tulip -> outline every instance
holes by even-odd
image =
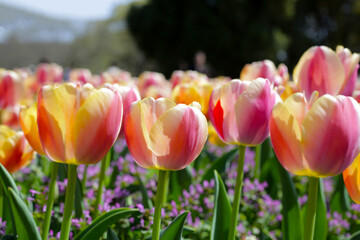
[[[180,103],[189,104],[195,101],[199,103],[200,103],[202,112],[206,117],[208,113],[209,103],[210,96],[213,88],[213,86],[209,83],[180,83],[173,89],[172,94],[172,98],[176,103]]]
[[[152,98],[146,98],[142,100],[134,103],[131,107],[130,111],[125,119],[125,136],[129,150],[137,163],[144,168],[155,169],[159,170],[158,184],[156,197],[154,218],[152,240],[158,240],[160,234],[161,212],[162,205],[167,191],[166,187],[167,183],[166,177],[168,169],[174,171],[183,169],[193,161],[200,153],[206,141],[208,133],[207,126],[207,122],[205,116],[201,113],[199,104],[195,102],[189,105],[180,104],[176,105],[173,101],[164,98],[160,98],[156,100]]]
[[[341,95],[352,96],[353,93],[355,89],[358,76],[358,74],[360,55],[356,53],[352,54],[350,50],[341,46],[337,46],[336,51],[336,52],[342,63],[345,71],[345,84],[342,89],[341,91]]]
[[[343,177],[345,185],[349,194],[353,201],[357,203],[358,204],[360,204],[360,173],[359,169],[360,159],[360,155],[358,155],[354,161],[343,173]]]
[[[41,88],[38,96],[37,117],[40,141],[46,154],[51,160],[62,163],[73,164],[91,164],[96,163],[102,159],[113,144],[117,138],[120,129],[122,118],[122,102],[120,94],[111,90],[106,88],[94,89],[92,85],[86,84],[82,87],[73,83],[66,83],[55,87],[49,86],[45,86]]]
[[[240,79],[244,81],[244,80],[249,81],[254,80],[258,78],[266,78],[272,83],[276,86],[283,85],[288,81],[289,77],[288,71],[286,66],[284,64],[280,64],[278,68],[279,69],[276,69],[275,64],[270,60],[264,60],[262,61],[254,62],[250,64],[246,64],[242,70],[240,74]]]
[[[36,76],[38,84],[41,86],[45,84],[58,83],[62,81],[63,75],[63,69],[60,65],[53,63],[50,64],[46,63],[41,63],[43,64],[39,64],[36,71]]]
[[[34,157],[33,150],[28,143],[25,138],[23,132],[14,130],[4,125],[0,125],[0,163],[11,173],[17,171],[23,167],[29,164]]]
[[[240,202],[243,177],[243,173],[245,153],[245,146],[253,146],[261,144],[269,135],[269,119],[273,106],[281,100],[278,94],[272,87],[269,80],[261,78],[251,81],[247,81],[233,80],[226,84],[216,87],[211,94],[209,106],[209,117],[218,134],[223,141],[228,144],[234,144],[239,145],[239,156],[234,198],[228,240],[234,240],[236,232],[237,220]],[[260,168],[259,157],[255,168]]]
[[[170,82],[172,86],[172,88],[175,88],[178,84],[185,83],[208,83],[209,81],[208,77],[204,74],[200,73],[196,71],[189,70],[184,72],[185,71],[176,70],[178,71],[174,71],[170,79]]]
[[[69,74],[69,81],[75,82],[79,82],[83,84],[90,83],[91,83],[92,78],[92,74],[91,74],[90,70],[86,69],[72,69]]]
[[[214,89],[210,97],[209,110],[209,117],[213,125],[224,142],[230,144],[253,146],[260,144],[269,136],[269,124],[268,122],[270,114],[274,105],[281,100],[279,96],[275,90],[273,90],[268,80],[261,78],[259,78],[253,81],[247,81],[233,80],[229,83],[225,84]]]
[[[37,114],[37,119],[40,141],[45,153],[50,159],[54,161],[68,164],[68,185],[66,191],[65,206],[60,239],[64,240],[69,238],[76,179],[77,175],[76,170],[78,164],[89,164],[96,163],[104,157],[116,140],[120,130],[122,118],[122,102],[120,94],[107,88],[101,88],[97,90],[90,84],[83,85],[71,83],[66,83],[55,87],[49,86],[42,87],[38,95]]]
[[[330,95],[326,94],[319,98],[315,91],[308,102],[303,93],[296,93],[285,100],[284,103],[279,103],[275,106],[270,118],[270,135],[274,150],[280,162],[286,170],[294,174],[310,176],[310,181],[308,207],[305,231],[305,239],[313,240],[317,197],[318,177],[325,177],[337,175],[345,170],[354,160],[360,150],[360,110],[356,101],[352,97],[340,96],[334,97]]]
[[[344,67],[340,59],[336,53],[328,47],[324,46],[316,46],[310,48],[303,54],[295,68],[293,73],[293,77],[294,81],[297,85],[300,92],[305,92],[306,99],[310,99],[311,95],[314,91],[318,91],[320,96],[327,94],[336,95],[340,93],[346,83]]]
[[[140,94],[137,88],[138,87],[122,86],[118,84],[108,84],[108,83],[104,85],[104,86],[118,92],[121,96],[123,105],[123,119],[125,119],[130,109],[132,103],[136,101],[141,100]],[[124,125],[122,125],[120,130],[119,137],[123,137],[124,135]]]
[[[3,108],[14,107],[24,95],[24,85],[22,80],[18,74],[13,71],[3,70],[0,69],[0,111],[2,107]]]

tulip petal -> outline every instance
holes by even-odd
[[[274,108],[270,118],[270,135],[274,150],[280,162],[285,169],[292,173],[302,175],[302,171],[304,168],[304,164],[302,155],[301,142],[301,133],[300,126],[295,117],[289,110],[285,104],[278,103]],[[299,98],[295,98],[291,99],[291,97],[286,100],[291,101],[301,100]]]
[[[198,108],[190,107],[180,104],[164,113],[155,123],[151,129],[150,134],[150,149],[154,152],[157,157],[157,161],[156,166],[161,169],[174,170],[179,170],[184,168],[200,154],[207,137],[207,122],[205,117]]]
[[[333,95],[335,95],[339,93],[345,83],[345,73],[344,68],[339,58],[336,53],[329,48],[324,46],[319,47],[313,47],[308,50],[303,54],[294,70],[294,74],[293,75],[294,81],[298,86],[301,91],[305,91],[305,94],[308,100],[314,90],[319,91],[320,96],[327,93]]]
[[[360,165],[360,155],[358,155],[355,160],[343,173],[344,182],[348,192],[353,201],[357,203],[358,204],[360,204],[360,173],[359,169]]]
[[[19,116],[21,126],[25,136],[27,140],[34,150],[41,155],[45,155],[44,151],[41,144],[38,130],[37,121],[37,103],[34,103],[31,107],[27,108],[21,108]]]
[[[101,160],[106,154],[116,140],[120,130],[122,118],[122,103],[120,95],[106,88],[103,88],[99,90],[94,90],[77,112],[73,132],[74,130],[74,141],[75,155],[74,164],[78,164],[79,162],[87,164],[95,163]]]
[[[324,95],[315,102],[309,111],[302,124],[303,147],[305,156],[312,172],[311,175],[318,177],[332,176],[340,173],[346,169],[352,162],[359,152],[360,122],[360,117],[359,108],[354,99],[342,96],[334,97],[328,95]]]
[[[235,106],[236,112],[235,110],[236,117],[237,129],[239,133],[237,141],[247,145],[255,145],[259,144],[265,140],[269,135],[269,119],[271,112],[276,100],[276,95],[272,91],[270,84],[270,82],[262,78],[258,78],[250,83],[246,90],[241,94],[236,102]]]
[[[66,162],[65,142],[66,126],[67,123],[66,116],[67,111],[73,112],[69,109],[65,110],[64,106],[71,105],[70,102],[74,105],[74,101],[73,94],[70,93],[61,95],[66,95],[70,98],[64,98],[59,101],[58,96],[54,90],[54,88],[49,86],[44,86],[40,91],[38,97],[38,107],[37,116],[39,135],[41,143],[48,157],[55,161],[60,162]],[[62,103],[67,102],[67,105]],[[65,88],[61,88],[65,91]]]

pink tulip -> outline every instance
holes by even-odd
[[[281,100],[276,91],[272,89],[270,82],[267,79],[259,78],[253,81],[247,81],[233,80],[230,82],[214,89],[210,97],[209,110],[209,117],[212,123],[222,140],[229,144],[237,144],[254,146],[263,142],[269,135],[269,118],[274,105]]]
[[[325,94],[336,95],[340,93],[346,83],[345,78],[345,73],[343,65],[340,59],[336,53],[328,47],[324,46],[316,46],[310,48],[303,54],[294,70],[293,77],[294,81],[297,85],[300,92],[305,92],[306,99],[310,99],[311,95],[314,91],[318,91],[320,96]]]
[[[0,109],[3,108],[14,107],[24,95],[24,83],[18,74],[12,71],[4,70],[0,70]]]
[[[336,51],[336,52],[340,59],[343,65],[345,72],[345,84],[341,92],[342,95],[351,96],[352,96],[356,86],[356,82],[358,77],[358,73],[360,56],[359,54],[355,53],[352,54],[350,50],[341,46],[337,46]]]
[[[121,96],[123,105],[123,119],[125,119],[129,112],[132,104],[134,102],[141,100],[140,94],[137,88],[135,87],[126,86],[122,86],[118,84],[105,84],[104,86],[108,88],[118,92]],[[121,129],[119,134],[119,138],[124,136],[124,124],[122,124]]]
[[[270,60],[264,60],[262,61],[254,62],[250,64],[246,64],[242,70],[240,75],[240,79],[243,80],[249,81],[254,80],[258,78],[266,78],[272,83],[276,86],[283,85],[288,81],[289,77],[288,71],[286,65],[282,64],[279,65],[278,69],[276,69],[275,64]]]
[[[156,100],[152,98],[146,98],[132,104],[130,111],[125,119],[125,135],[129,150],[137,163],[141,166],[145,168],[164,170],[181,170],[191,163],[200,153],[206,141],[208,133],[207,126],[207,122],[205,116],[201,113],[199,104],[195,102],[189,105],[180,104],[176,105],[171,99],[160,98]]]

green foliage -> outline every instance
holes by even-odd
[[[18,234],[18,239],[21,240],[26,240],[30,239],[37,240],[41,240],[40,234],[39,233],[35,222],[31,212],[29,210],[27,206],[16,191],[15,191],[10,187],[9,186],[8,191],[12,208],[12,210]]]
[[[188,212],[184,212],[175,218],[165,230],[161,233],[160,240],[181,240],[184,224],[185,223]]]
[[[214,173],[215,177],[215,190],[214,213],[211,234],[211,240],[222,239],[227,239],[229,232],[230,225],[231,207],[224,184],[219,174],[218,174],[215,169]]]
[[[282,227],[283,237],[284,240],[299,240],[303,239],[303,230],[301,214],[300,207],[298,202],[298,198],[296,190],[292,180],[288,172],[278,163],[277,163],[280,174],[282,186],[282,199],[283,209],[282,213],[283,217]]]
[[[83,230],[77,235],[76,234],[75,240],[84,240],[82,239],[91,240],[96,240],[100,238],[107,229],[109,225],[113,224],[121,218],[123,218],[133,214],[138,213],[138,209],[120,208],[119,209],[115,209],[108,212],[107,212],[93,221],[92,224],[87,227]]]

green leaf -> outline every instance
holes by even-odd
[[[77,176],[76,180],[75,199],[74,209],[75,213],[75,217],[79,219],[82,218],[83,214],[84,205],[83,202],[83,193],[82,186],[81,182]]]
[[[120,209],[115,209],[110,211],[95,219],[92,223],[92,224],[87,227],[78,234],[74,239],[75,240],[98,240],[103,234],[107,229],[109,225],[113,224],[119,220],[120,219],[136,213],[139,213],[138,209],[122,208],[118,208]]]
[[[214,170],[215,180],[215,190],[214,211],[211,234],[211,240],[226,239],[228,238],[230,223],[230,218],[232,210],[229,199],[228,199],[225,187],[223,182],[219,174]]]
[[[36,240],[38,239],[41,240],[41,238],[34,220],[26,204],[25,203],[17,193],[10,187],[9,186],[8,191],[9,194],[15,221],[18,234],[18,239],[20,240],[24,239],[25,240],[31,239]]]
[[[0,164],[0,176],[3,186],[4,186],[5,194],[8,195],[7,192],[7,190],[9,187],[12,188],[15,193],[19,195],[19,192],[17,187],[13,179],[10,174],[2,164]]]
[[[282,186],[282,203],[283,207],[282,214],[283,217],[282,224],[283,240],[302,240],[303,236],[303,223],[299,204],[297,198],[297,193],[295,187],[291,178],[288,172],[278,163],[278,169],[280,174]]]
[[[335,182],[335,188],[330,200],[330,208],[332,212],[335,211],[340,213],[344,213],[350,209],[350,200],[349,195],[345,187],[343,178],[342,174],[338,175],[339,176],[334,177]]]
[[[170,192],[168,199],[174,200],[175,202],[179,202],[179,198],[182,194],[184,189],[188,189],[192,181],[191,168],[192,167],[188,166],[186,168],[179,171],[172,171],[170,174],[169,192]]]
[[[152,209],[153,205],[151,200],[148,195],[147,190],[147,189],[143,183],[139,175],[137,178],[139,182],[140,189],[142,196],[142,203],[144,207],[148,209]]]
[[[319,240],[326,240],[327,238],[328,227],[327,218],[326,214],[327,216],[326,202],[324,188],[322,179],[319,179],[319,184],[317,202],[315,225],[314,239]]]
[[[350,240],[360,240],[360,231],[359,231],[355,232],[355,233],[351,235]]]
[[[214,176],[214,170],[221,174],[225,171],[227,163],[229,163],[238,153],[238,148],[234,148],[213,162],[212,163],[210,167],[204,174],[202,178],[202,181],[207,180],[207,181],[211,180]]]
[[[185,223],[188,212],[184,212],[175,218],[165,230],[161,233],[160,240],[181,240],[184,224]]]
[[[107,231],[107,240],[119,240],[119,239],[115,232],[110,228],[108,228]]]

